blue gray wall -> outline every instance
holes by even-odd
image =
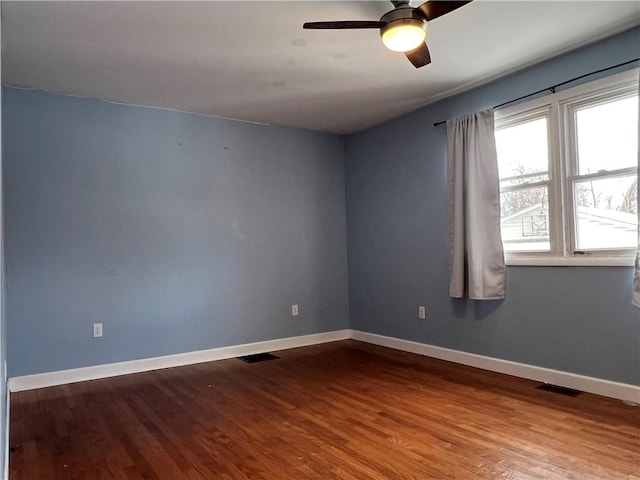
[[[4,207],[2,185],[2,147],[0,144],[0,475],[4,475],[7,460],[5,457],[6,450],[5,443],[8,433],[8,425],[6,424],[7,406],[7,365],[6,344],[6,317],[5,288],[4,243],[3,213]],[[2,108],[2,92],[0,88],[0,112]],[[0,85],[2,80],[1,63],[0,63]],[[2,123],[0,118],[0,134],[2,130]],[[0,9],[0,26],[1,24],[1,7]]]
[[[507,267],[507,298],[502,302],[478,302],[449,299],[448,294],[448,242],[446,171],[446,130],[444,126],[432,127],[433,123],[492,106],[589,72],[640,57],[640,29],[634,29],[604,41],[556,58],[481,87],[428,106],[418,111],[348,137],[346,141],[347,216],[348,230],[350,312],[351,328],[529,364],[633,384],[640,384],[640,313],[631,303],[632,268]],[[428,320],[417,320],[417,305],[426,305]]]
[[[340,136],[252,124],[29,91],[4,88],[4,174],[9,376],[16,376],[218,347],[347,328],[348,318],[343,140]],[[104,323],[104,338],[92,338],[92,323]],[[300,316],[291,317],[291,304],[299,304]]]

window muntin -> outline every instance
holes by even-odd
[[[558,264],[579,264],[597,258],[610,259],[611,264],[619,264],[620,257],[630,264],[637,245],[637,222],[638,112],[638,69],[581,86],[496,112],[496,143],[500,176],[501,206],[501,227],[507,263],[520,264],[551,264],[549,260],[557,259]],[[565,263],[573,258],[575,263]]]

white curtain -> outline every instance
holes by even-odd
[[[482,300],[502,299],[505,295],[505,264],[500,228],[499,180],[495,142],[493,110],[486,110],[447,121],[449,210],[450,228],[450,296],[458,298],[466,297]]]
[[[636,204],[636,208],[638,216],[638,245],[636,255],[635,263],[634,286],[632,301],[634,305],[640,308],[640,152],[639,150],[638,167],[638,188],[636,188],[636,193],[637,197]],[[639,139],[640,137],[640,120],[639,122]],[[640,119],[640,110],[639,112],[639,121]]]
[[[632,299],[632,303],[636,306],[640,308],[640,224],[639,226],[639,235],[638,233],[639,238],[638,247],[636,255],[635,265],[634,286],[633,296]]]

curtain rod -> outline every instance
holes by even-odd
[[[635,58],[635,59],[612,66],[588,73],[554,85],[537,91],[517,98],[500,104],[491,108],[496,109],[518,101],[550,90],[553,93],[555,93],[556,88],[589,76],[604,72],[610,70],[636,62],[640,61],[640,58]],[[441,125],[446,123],[446,121],[441,121],[433,124],[434,127]]]

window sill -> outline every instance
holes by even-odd
[[[548,257],[524,256],[512,257],[506,256],[505,261],[507,266],[581,266],[585,267],[596,266],[620,266],[625,267],[630,266],[634,266],[635,256],[626,256],[608,257],[600,256]]]

